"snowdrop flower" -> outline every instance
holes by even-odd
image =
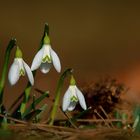
[[[86,110],[87,108],[86,104],[85,99],[81,91],[77,88],[75,80],[73,76],[72,76],[70,81],[70,85],[65,94],[63,98],[62,110],[64,111],[64,112],[68,110],[69,111],[71,111],[75,109],[76,105],[78,102],[78,100],[80,104],[83,109]]]
[[[60,72],[61,70],[61,66],[60,61],[58,56],[55,52],[51,47],[50,43],[50,39],[48,35],[46,34],[44,38],[43,45],[42,47],[35,56],[32,63],[31,70],[33,71],[39,68],[39,66],[42,73],[47,73],[49,72],[52,65],[53,64],[57,72]]]
[[[10,68],[8,76],[9,81],[11,85],[15,85],[19,79],[21,75],[22,76],[23,76],[27,73],[28,78],[32,86],[34,84],[34,80],[33,75],[30,68],[24,61],[22,57],[22,51],[18,48],[20,47],[17,47],[14,61]]]

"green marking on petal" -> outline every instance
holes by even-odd
[[[20,71],[20,76],[24,76],[25,74],[25,72],[22,68]]]
[[[47,62],[50,63],[53,61],[51,59],[47,54],[42,60],[43,63]]]
[[[72,96],[70,100],[72,101],[70,102],[78,102],[78,98],[76,96]]]

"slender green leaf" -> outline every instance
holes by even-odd
[[[3,95],[4,89],[6,78],[8,67],[10,57],[11,51],[15,45],[16,43],[16,39],[11,39],[7,47],[5,54],[4,60],[4,64],[2,70],[2,74],[0,82],[0,105],[2,106],[3,99]]]
[[[34,103],[33,103],[28,107],[24,113],[22,117],[23,118],[25,118],[33,109],[33,104],[35,105],[34,106],[38,105],[44,98],[48,97],[49,93],[50,92],[45,92],[45,93],[35,100]]]
[[[30,121],[34,119],[41,111],[40,109],[36,109],[36,110],[31,111],[33,112],[28,113],[24,119],[27,121]],[[36,122],[36,121],[35,120],[35,122]]]
[[[45,104],[40,108],[41,112],[36,116],[38,123],[41,119],[41,117],[45,110],[46,110],[48,106],[49,105]]]

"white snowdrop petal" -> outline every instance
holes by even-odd
[[[29,80],[32,86],[33,84],[34,86],[34,78],[31,70],[29,66],[23,61],[23,64],[26,72]]]
[[[69,106],[68,107],[68,111],[73,111],[75,108],[77,103],[75,102],[70,102]]]
[[[19,79],[20,75],[19,72],[20,70],[18,61],[15,59],[13,63],[10,68],[8,75],[9,82],[11,85],[15,85]]]
[[[52,65],[53,64],[49,63],[45,62],[47,63],[41,63],[40,68],[41,72],[45,74],[49,72]]]
[[[71,93],[69,88],[68,88],[64,95],[62,105],[62,110],[65,112],[68,108],[70,104]]]
[[[80,104],[83,109],[86,110],[87,108],[86,104],[85,99],[81,91],[76,87],[76,93]]]
[[[22,58],[19,58],[17,59],[20,70],[22,69],[24,72],[23,60]]]
[[[42,47],[37,53],[34,58],[31,66],[31,70],[33,71],[39,68],[41,64],[43,56],[44,51],[44,47]]]
[[[50,48],[51,52],[51,56],[52,58],[53,64],[57,72],[61,72],[61,65],[60,60],[58,56],[52,48]]]
[[[70,88],[69,86],[71,93],[71,95],[77,97],[76,90],[77,92],[77,87],[74,85],[70,85]]]

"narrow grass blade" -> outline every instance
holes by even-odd
[[[134,122],[132,127],[134,132],[134,133],[139,134],[140,134],[140,106],[138,105],[137,104],[134,108],[133,115]]]
[[[41,117],[41,116],[46,109],[47,108],[47,104],[44,104],[41,108],[37,109],[34,110],[27,115],[26,115],[25,119],[28,121],[34,121],[36,123],[40,121]]]
[[[38,123],[40,121],[41,117],[41,116],[45,110],[46,110],[48,105],[46,104],[44,104],[41,108],[37,109],[34,110],[27,115],[26,115],[25,119],[28,121],[35,121],[33,122]]]
[[[1,128],[5,130],[7,130],[8,126],[7,118],[5,117],[4,117],[1,123]]]
[[[35,123],[37,123],[36,116],[42,111],[39,109],[37,109],[33,111],[26,115],[26,117],[24,119],[27,121],[32,121],[35,117]]]
[[[116,119],[121,119],[121,114],[117,111],[116,110],[114,114],[115,118]],[[118,128],[122,128],[122,122],[115,122],[115,126]]]
[[[136,132],[136,130],[140,121],[140,119],[139,114],[134,121],[132,128],[133,132]]]

